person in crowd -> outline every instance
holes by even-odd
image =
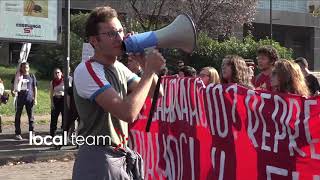
[[[5,90],[4,83],[0,77],[0,105],[2,104],[6,104],[8,102],[10,93],[9,92]]]
[[[169,72],[168,68],[167,67],[163,67],[161,70],[160,75],[165,76],[167,76]]]
[[[179,69],[183,67],[184,67],[185,63],[184,65],[184,61],[180,60],[178,60],[177,63],[177,69]]]
[[[251,59],[245,59],[246,64],[248,68],[249,72],[250,81],[253,83],[254,82],[252,82],[254,78],[255,64],[253,60]]]
[[[298,64],[295,63],[285,59],[276,62],[273,70],[272,73],[271,83],[272,91],[282,93],[289,93],[303,96],[307,97],[311,94],[305,80],[304,76]]]
[[[180,60],[178,60],[176,66],[175,66],[173,71],[175,71],[171,74],[178,74],[181,68],[183,68],[185,66],[184,61]]]
[[[179,77],[196,77],[197,72],[193,67],[189,66],[182,66],[184,67],[180,68],[178,73]]]
[[[3,95],[5,90],[4,85],[4,84],[1,78],[0,79],[0,97],[2,97],[2,95]]]
[[[64,115],[63,117],[64,111],[64,78],[61,69],[57,68],[55,68],[53,72],[53,77],[54,77],[52,81],[50,81],[50,86],[49,90],[50,94],[51,110],[50,132],[50,134],[52,137],[56,135],[55,134],[57,129],[57,123],[59,115],[61,114],[62,118],[61,129],[63,129],[64,119]]]
[[[20,77],[16,78],[18,79],[16,91],[17,91],[16,105],[15,122],[15,139],[20,140],[22,140],[21,133],[21,116],[24,105],[25,107],[27,112],[29,123],[29,131],[34,131],[34,123],[33,108],[37,103],[37,82],[36,78],[34,74],[29,73],[30,68],[28,62],[24,62],[20,64]]]
[[[78,135],[85,138],[89,136],[95,137],[102,136],[109,136],[111,143],[97,140],[93,145],[89,141],[80,146],[78,151],[73,170],[72,180],[105,179],[143,179],[143,165],[141,157],[138,153],[132,150],[127,146],[128,130],[128,124],[134,121],[142,108],[148,95],[151,97],[157,84],[158,78],[157,74],[165,64],[165,60],[157,50],[153,50],[149,53],[142,55],[130,55],[132,59],[138,61],[143,69],[143,74],[141,79],[120,62],[116,58],[124,53],[122,47],[124,36],[124,30],[118,18],[117,12],[110,7],[105,7],[97,7],[90,13],[85,26],[85,30],[88,41],[94,49],[94,54],[92,58],[85,62],[81,62],[76,68],[74,74],[74,97],[76,105],[80,118],[80,123],[78,131]],[[127,94],[128,90],[132,93]],[[160,96],[163,92],[164,91],[160,91]]]
[[[278,54],[276,49],[271,46],[266,46],[259,48],[257,52],[257,57],[258,67],[261,72],[257,76],[253,78],[253,84],[256,90],[266,90],[271,91],[271,73],[275,63],[279,58]]]
[[[320,93],[320,87],[318,79],[312,74],[310,72],[308,68],[308,63],[306,59],[302,57],[300,57],[296,59],[295,62],[296,63],[299,65],[305,78],[305,80],[309,89],[311,95],[319,95]]]
[[[247,66],[243,58],[239,56],[235,55],[227,55],[223,60],[221,70],[222,70],[221,75],[221,83],[236,83],[240,85],[244,86],[251,89],[253,87],[250,80],[249,68]]]
[[[5,90],[4,83],[0,77],[0,105],[2,104],[6,104],[8,102],[10,93],[9,92]],[[0,133],[2,133],[2,117],[0,113]]]
[[[211,83],[215,83],[213,84],[220,83],[220,78],[218,73],[216,69],[212,67],[205,67],[203,68],[202,68],[198,76],[199,76],[205,85],[206,86],[210,84]]]

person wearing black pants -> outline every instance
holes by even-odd
[[[16,77],[17,87],[18,88],[14,91],[18,92],[17,99],[16,98],[17,104],[15,118],[15,139],[20,140],[22,140],[21,133],[21,126],[20,128],[21,120],[21,114],[24,106],[26,107],[29,123],[29,131],[34,131],[34,123],[33,110],[33,106],[37,104],[37,81],[34,75],[33,74],[29,74],[29,65],[26,61],[20,64],[20,65],[19,75],[18,73]]]
[[[20,128],[21,120],[21,115],[23,110],[23,106],[25,106],[27,112],[29,123],[29,131],[33,131],[34,129],[34,122],[33,109],[34,101],[27,98],[25,94],[28,92],[24,91],[20,91],[18,94],[17,102],[17,106],[15,118],[15,133],[16,135],[20,135],[21,133],[21,126]],[[17,138],[18,140],[18,137]]]
[[[53,106],[51,112],[51,116],[50,131],[50,135],[53,136],[54,136],[57,128],[57,123],[59,115],[60,113],[62,117],[62,124],[61,129],[62,129],[64,121],[63,113],[64,111],[64,96],[53,96]]]
[[[50,89],[51,109],[51,115],[50,130],[50,134],[52,137],[56,135],[55,134],[57,129],[57,121],[60,114],[61,114],[62,118],[61,129],[63,129],[64,121],[63,115],[64,109],[64,81],[62,73],[60,69],[58,68],[57,67],[54,71],[54,78],[50,83]]]

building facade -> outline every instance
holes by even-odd
[[[311,1],[305,0],[272,0],[272,27],[273,39],[277,41],[282,45],[289,48],[292,48],[294,53],[294,58],[299,57],[304,57],[308,59],[310,68],[317,71],[320,71],[320,17],[313,16],[313,13],[319,9],[320,1],[315,0]],[[258,39],[270,37],[270,0],[259,0],[254,22],[250,28],[244,26],[244,34],[248,34],[249,29],[254,37]]]

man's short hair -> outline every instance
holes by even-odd
[[[267,56],[272,63],[273,65],[278,59],[279,61],[279,56],[277,50],[271,46],[262,46],[264,47],[260,47],[257,51],[257,55],[262,55]]]
[[[179,68],[183,67],[184,66],[184,62],[182,60],[178,60],[177,64]]]
[[[192,77],[196,76],[197,72],[193,67],[189,66],[184,66],[178,70],[182,72],[183,72],[185,77]]]
[[[98,24],[101,23],[106,22],[114,18],[118,17],[116,10],[108,6],[104,6],[106,7],[96,7],[90,14],[86,22],[85,30],[86,32],[86,38],[88,38],[91,36],[99,35],[98,34],[99,29]]]
[[[308,68],[308,63],[306,59],[302,57],[298,57],[294,62],[298,64],[300,64],[304,66],[306,68]]]

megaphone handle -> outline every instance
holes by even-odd
[[[156,108],[157,102],[159,95],[159,91],[162,79],[162,77],[163,76],[159,75],[159,78],[157,82],[155,90],[153,96],[152,104],[150,109],[147,123],[146,128],[146,132],[149,132],[150,130],[150,128],[153,116]]]

